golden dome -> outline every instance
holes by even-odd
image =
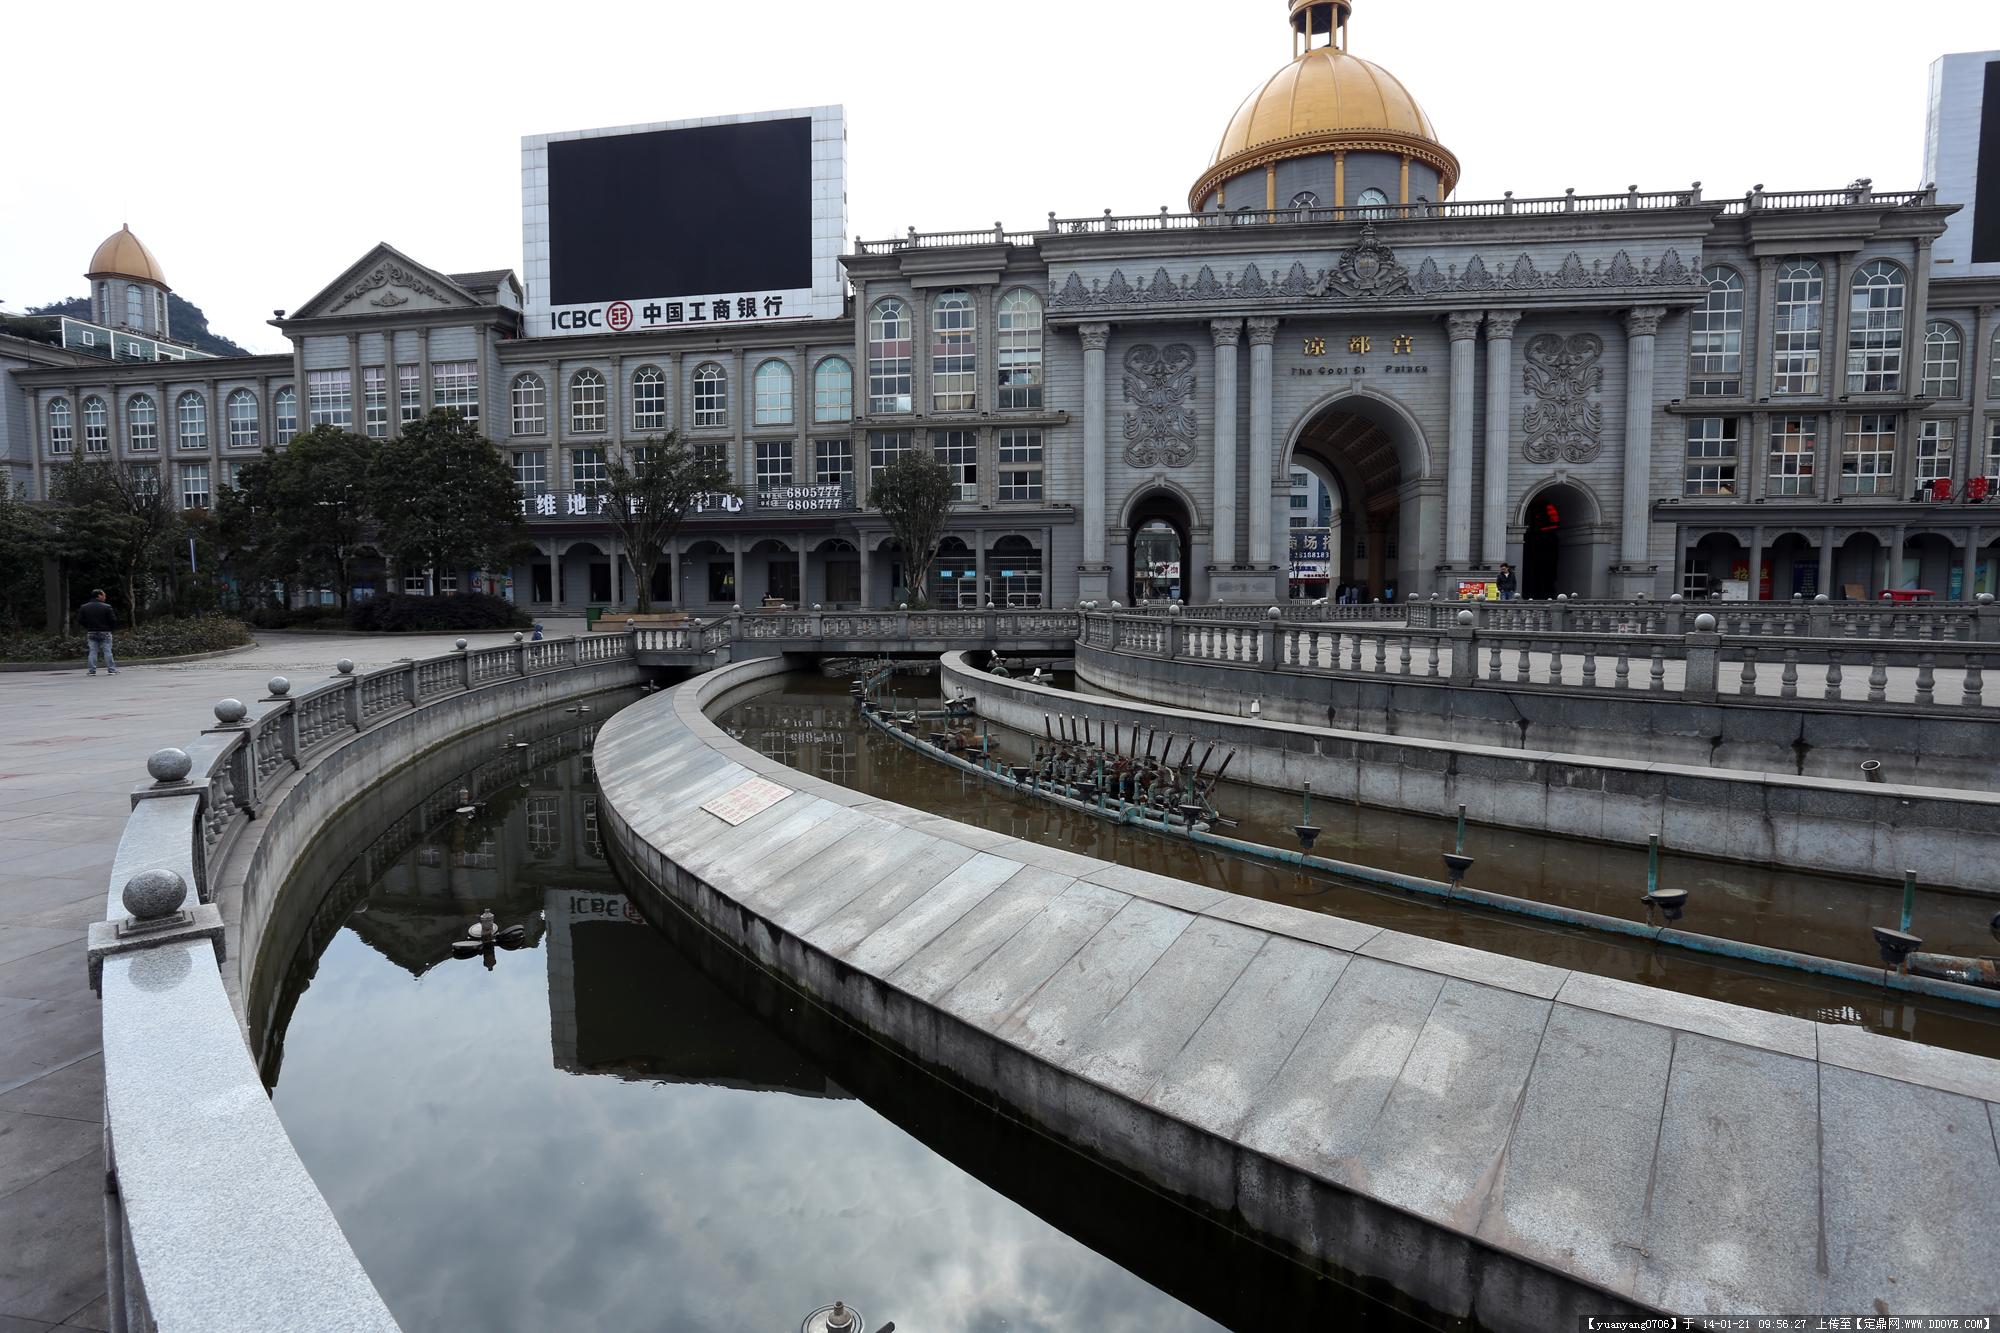
[[[1386,70],[1332,45],[1305,50],[1241,103],[1221,139],[1211,168],[1200,177],[1189,197],[1195,211],[1218,184],[1246,170],[1283,159],[1335,151],[1371,151],[1403,155],[1434,167],[1441,176],[1441,198],[1454,190],[1461,170],[1455,156],[1440,143],[1426,114],[1401,82]]]
[[[147,248],[126,225],[103,241],[92,256],[86,277],[92,279],[100,277],[123,277],[140,279],[164,288],[168,287],[157,261]]]

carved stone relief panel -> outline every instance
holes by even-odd
[[[1177,343],[1159,347],[1141,343],[1130,348],[1124,358],[1124,392],[1130,410],[1125,417],[1125,460],[1133,467],[1183,467],[1195,458],[1199,423],[1193,401],[1196,386],[1195,353],[1190,345]]]
[[[1523,381],[1533,399],[1524,414],[1524,452],[1528,461],[1586,463],[1600,454],[1601,408],[1591,397],[1602,385],[1603,371],[1598,362],[1604,344],[1598,336],[1586,333],[1570,335],[1543,333],[1527,341]]]

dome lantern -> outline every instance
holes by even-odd
[[[1416,206],[1442,201],[1458,185],[1459,160],[1442,144],[1422,107],[1398,79],[1381,67],[1348,51],[1352,0],[1287,0],[1294,57],[1242,103],[1226,127],[1211,164],[1189,193],[1190,209],[1199,212]]]
[[[161,338],[170,337],[168,294],[170,289],[154,256],[126,224],[96,247],[85,275],[90,282],[92,318],[105,326]]]

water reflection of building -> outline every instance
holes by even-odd
[[[818,1097],[849,1096],[648,926],[628,897],[612,888],[553,887],[544,894],[552,1058],[556,1067],[575,1074],[608,1074],[630,1080],[697,1084]]]

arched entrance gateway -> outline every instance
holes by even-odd
[[[1428,451],[1416,423],[1398,403],[1369,392],[1351,392],[1315,407],[1303,417],[1287,448],[1282,476],[1294,469],[1312,472],[1327,488],[1333,500],[1327,582],[1330,588],[1350,587],[1361,600],[1398,597],[1428,589],[1424,571],[1438,560],[1423,550],[1423,483],[1429,474]],[[1288,512],[1278,514],[1273,530],[1287,533]]]
[[[1602,523],[1600,509],[1589,492],[1572,483],[1558,482],[1541,487],[1528,498],[1522,513],[1522,555],[1517,577],[1518,596],[1536,599],[1552,599],[1560,593],[1575,597],[1602,597],[1612,551],[1613,534]]]
[[[1186,575],[1190,565],[1192,520],[1185,502],[1172,491],[1153,489],[1135,499],[1128,513],[1127,596],[1130,604],[1188,598],[1192,592]]]

